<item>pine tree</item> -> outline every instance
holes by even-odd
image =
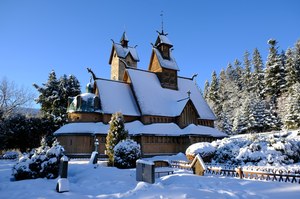
[[[36,100],[37,103],[41,104],[41,110],[44,114],[46,117],[50,117],[56,113],[56,103],[59,99],[59,82],[57,79],[56,74],[54,70],[52,70],[49,75],[48,78],[47,82],[42,84],[43,86],[41,87],[36,84],[33,85],[37,90],[40,94],[38,98]]]
[[[228,79],[228,80],[233,81],[234,81],[235,73],[235,72],[233,68],[231,63],[228,63],[226,70],[226,75]]]
[[[226,86],[227,86],[227,78],[224,70],[222,69],[219,76],[219,95],[220,103],[222,103],[226,100],[228,99],[228,94]]]
[[[251,111],[249,117],[249,132],[262,132],[266,129],[268,129],[267,122],[267,121],[271,119],[266,117],[269,115],[266,113],[266,106],[265,101],[261,99],[258,97],[253,97],[255,98],[251,99],[250,105],[251,107]]]
[[[294,50],[294,61],[296,73],[296,76],[299,83],[300,83],[300,40],[298,40],[295,45]]]
[[[248,98],[246,98],[242,105],[238,110],[235,116],[235,118],[233,122],[233,127],[232,129],[235,133],[236,134],[246,133],[248,130],[250,126],[249,125],[250,110],[250,102]]]
[[[257,48],[255,48],[253,54],[252,64],[253,64],[254,71],[252,77],[253,75],[253,89],[252,89],[256,94],[257,97],[258,95],[261,99],[262,98],[264,97],[263,93],[264,87],[264,79],[263,62],[261,56]]]
[[[285,66],[286,64],[286,76],[287,88],[291,88],[297,81],[298,83],[298,76],[295,62],[294,61],[294,55],[293,51],[289,48],[288,48],[285,55],[286,59]]]
[[[49,119],[53,120],[60,126],[66,122],[66,110],[68,101],[68,97],[72,97],[76,96],[81,93],[79,81],[78,81],[75,76],[69,76],[69,78],[65,75],[57,79],[55,71],[52,70],[49,75],[46,83],[39,86],[36,84],[33,85],[37,90],[40,94],[36,101],[37,103],[41,104],[41,110],[44,116]]]
[[[203,96],[206,101],[208,100],[209,90],[209,85],[210,87],[208,80],[206,80],[205,83]]]
[[[291,92],[288,99],[288,113],[285,117],[284,120],[284,124],[285,128],[290,129],[295,129],[300,128],[300,83],[296,82],[298,83],[294,84],[290,90]]]
[[[108,155],[109,165],[113,165],[114,159],[114,148],[120,141],[125,139],[128,137],[128,133],[126,129],[125,131],[125,122],[122,113],[118,112],[114,114],[113,114],[109,123],[110,127],[106,138],[106,154]]]
[[[252,84],[252,80],[251,82],[252,79],[251,76],[252,78],[251,67],[251,62],[249,58],[249,53],[247,50],[244,55],[244,67],[243,80],[242,79],[243,83],[243,87],[244,87],[246,91],[251,92],[249,91],[253,88]]]
[[[276,111],[275,103],[276,103],[274,99],[271,99],[268,104],[265,113],[265,121],[267,128],[266,130],[280,130],[282,125],[281,119],[279,117]]]
[[[223,111],[220,115],[218,119],[219,119],[218,126],[219,129],[223,132],[229,135],[232,134],[232,123],[230,117],[231,116],[227,114],[230,112],[228,112],[226,107],[223,107]]]
[[[241,65],[241,62],[237,59],[235,59],[234,64],[235,69],[234,69],[235,71],[234,75],[235,73],[234,80],[235,82],[238,87],[239,91],[243,90],[243,84],[242,79],[243,73],[243,69]]]
[[[283,68],[282,64],[282,60],[280,56],[277,51],[277,41],[271,38],[268,42],[269,46],[270,44],[268,59],[267,59],[265,75],[265,88],[266,94],[270,97],[274,97],[275,101],[280,94],[281,92],[281,88],[284,83],[283,84],[284,77],[282,77],[282,73]]]
[[[219,85],[219,81],[217,77],[217,75],[215,71],[213,71],[212,76],[212,78],[209,91],[209,95],[208,97],[210,101],[214,104],[218,102],[219,99],[218,94]]]

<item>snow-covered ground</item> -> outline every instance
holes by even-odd
[[[247,180],[241,180],[237,178],[226,177],[213,175],[197,176],[189,172],[181,170],[176,170],[174,174],[157,178],[155,184],[150,184],[136,181],[136,173],[135,169],[119,169],[100,165],[96,168],[92,165],[88,164],[88,161],[78,160],[73,160],[69,162],[69,168],[68,172],[70,187],[70,192],[57,193],[55,189],[57,180],[40,179],[16,181],[11,181],[11,169],[15,162],[10,160],[0,160],[0,198],[3,199],[26,199],[37,198],[42,199],[47,198],[51,199],[60,198],[70,198],[74,199],[91,198],[143,198],[148,199],[155,198],[266,198],[270,198],[274,199],[281,198],[298,198],[300,195],[300,184]],[[170,157],[156,157],[152,159],[161,159],[168,160],[172,159],[181,160],[185,158],[183,154]]]

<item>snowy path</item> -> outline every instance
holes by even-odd
[[[270,198],[274,199],[279,198],[298,198],[300,194],[300,184],[243,180],[233,178],[217,176],[205,176],[201,177],[188,173],[184,173],[179,170],[173,175],[165,176],[160,178],[156,178],[156,184],[149,184],[142,182],[136,182],[135,177],[135,169],[120,170],[116,168],[104,167],[100,166],[96,168],[83,162],[71,162],[69,165],[69,170],[70,192],[62,193],[55,192],[56,180],[39,179],[18,181],[10,182],[11,168],[14,162],[5,160],[0,160],[0,198],[13,199],[50,198],[48,199],[65,198],[79,199],[86,198],[145,198],[149,199],[153,198],[178,198],[180,199],[193,198],[263,198],[267,199]]]

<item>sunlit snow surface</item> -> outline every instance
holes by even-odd
[[[279,198],[298,198],[300,194],[300,185],[291,183],[258,181],[250,180],[242,180],[235,178],[211,175],[199,176],[194,175],[190,172],[176,169],[174,174],[157,178],[155,184],[149,184],[136,181],[135,169],[125,169],[121,170],[116,168],[103,166],[100,161],[96,168],[92,165],[88,164],[88,160],[73,160],[69,162],[68,178],[70,185],[70,192],[58,193],[55,190],[57,179],[53,180],[41,179],[17,181],[11,181],[11,168],[15,162],[6,160],[0,160],[0,198],[26,199],[35,198],[55,198],[70,198],[74,199],[89,198],[145,198],[149,199],[164,198],[236,198],[270,198],[274,199]],[[152,159],[158,159],[169,160],[174,159],[185,160],[183,153],[175,156],[156,157]]]

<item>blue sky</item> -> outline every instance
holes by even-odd
[[[140,1],[130,0],[126,1],[66,0],[0,0],[0,78],[4,77],[20,86],[28,87],[34,91],[33,83],[40,85],[46,81],[49,73],[52,69],[56,71],[58,77],[64,74],[74,74],[84,88],[90,77],[87,72],[86,67],[92,68],[98,77],[110,78],[110,67],[108,63],[112,45],[111,39],[118,42],[125,29],[129,40],[129,45],[133,46],[137,45],[140,61],[137,66],[142,69],[147,69],[150,61],[151,49],[150,43],[154,43],[157,36],[156,30],[161,30],[161,19],[160,14],[163,9],[164,16],[164,29],[174,46],[173,54],[180,68],[179,75],[191,77],[194,73],[198,73],[197,82],[202,88],[206,79],[210,79],[213,70],[219,71],[237,58],[241,60],[246,49],[252,54],[254,48],[257,47],[261,53],[265,62],[268,51],[267,39],[274,38],[279,42],[279,50],[293,46],[300,37],[300,0],[190,0],[182,1],[162,0]]]

